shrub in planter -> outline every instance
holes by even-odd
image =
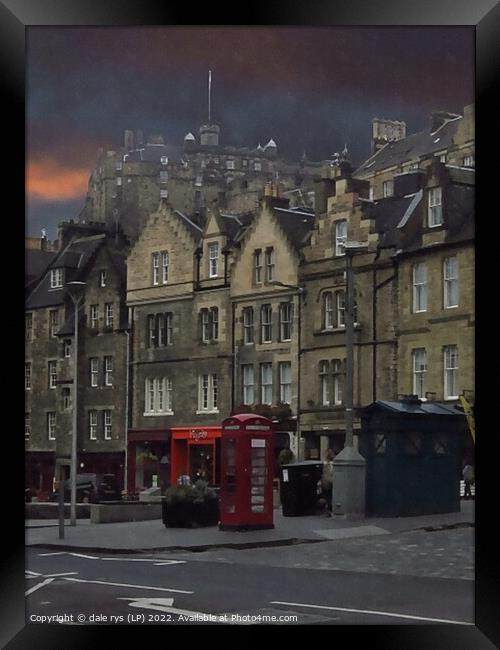
[[[217,493],[205,482],[200,480],[193,485],[181,485],[169,487],[166,491],[162,504],[162,519],[165,526],[175,528],[190,528],[217,525],[219,518],[219,505]]]

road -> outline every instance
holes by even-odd
[[[236,550],[221,549],[202,553],[116,554],[63,552],[39,548],[28,548],[26,565],[27,620],[33,622],[58,622],[70,624],[153,624],[204,623],[257,624],[265,622],[288,624],[421,624],[437,623],[474,624],[474,586],[472,568],[472,530],[454,530],[437,533],[421,533],[415,545],[415,534],[392,535],[386,540],[367,538],[345,541],[331,541],[280,548]]]

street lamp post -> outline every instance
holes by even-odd
[[[354,379],[354,285],[353,258],[355,254],[367,252],[369,245],[365,242],[347,241],[345,245],[346,265],[346,293],[345,316],[346,338],[346,374],[345,397],[345,442],[343,450],[337,455],[333,463],[334,467],[333,480],[333,498],[332,509],[334,514],[349,517],[360,517],[364,515],[365,509],[365,482],[366,464],[364,459],[354,446],[354,413],[353,409]]]
[[[297,355],[297,411],[296,420],[297,424],[296,437],[297,438],[296,443],[297,459],[302,461],[301,442],[300,402],[301,374],[301,325],[302,299],[305,295],[305,291],[304,287],[285,283],[277,280],[272,280],[268,284],[275,286],[281,287],[294,290],[298,296],[298,308]]]
[[[70,484],[71,494],[70,517],[70,526],[76,526],[76,486],[77,464],[77,436],[78,378],[78,317],[79,307],[83,298],[83,290],[86,285],[86,282],[76,281],[66,283],[66,286],[71,289],[67,292],[73,303],[74,309],[74,339],[73,362],[73,389],[72,412],[72,426]]]

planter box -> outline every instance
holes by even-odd
[[[167,504],[164,500],[162,506],[162,519],[165,527],[172,528],[193,528],[209,526],[216,526],[219,521],[219,502],[217,498],[212,498],[199,503],[186,501]]]

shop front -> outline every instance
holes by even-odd
[[[170,484],[170,433],[168,429],[156,430],[132,429],[128,431],[127,460],[127,493],[132,494],[137,494],[146,489],[155,487],[160,488],[162,493]]]
[[[171,472],[170,477],[172,486],[176,483],[179,477],[187,474],[193,482],[200,479],[206,481],[211,485],[220,485],[220,449],[221,427],[207,426],[209,427],[174,427],[170,429],[171,437]]]
[[[343,449],[345,440],[345,430],[326,428],[325,429],[310,431],[302,431],[302,435],[304,439],[304,460],[324,460],[327,449],[332,449],[336,456]]]

